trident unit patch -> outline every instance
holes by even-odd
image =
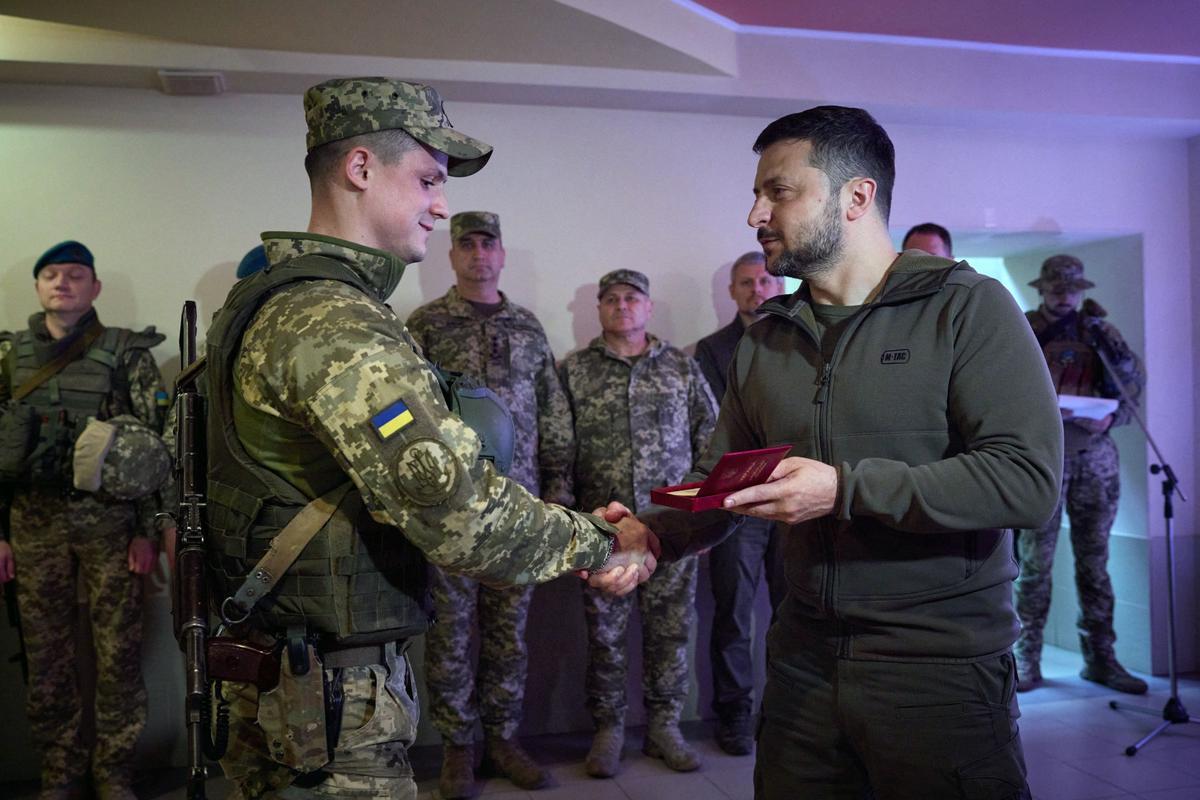
[[[403,429],[414,421],[413,414],[402,400],[398,400],[371,418],[371,423],[376,432],[383,441],[387,441],[391,436]]]

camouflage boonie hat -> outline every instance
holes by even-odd
[[[1079,290],[1092,288],[1096,285],[1083,277],[1084,269],[1083,263],[1076,257],[1065,254],[1061,254],[1050,257],[1043,262],[1038,279],[1030,281],[1028,285],[1035,287],[1042,291],[1050,290],[1063,291]]]
[[[471,233],[484,233],[499,239],[501,236],[499,216],[495,213],[483,211],[466,211],[455,214],[451,217],[450,224],[451,239],[455,241],[461,236]]]
[[[163,440],[133,415],[120,415],[105,421],[91,420],[76,440],[73,456],[73,482],[76,489],[92,492],[101,491],[118,500],[134,500],[150,495],[162,487],[171,471],[171,459]]]
[[[613,285],[623,283],[634,287],[644,294],[649,296],[649,278],[641,272],[629,269],[617,269],[606,274],[599,280],[597,297],[602,296],[607,289]]]
[[[465,177],[481,170],[491,156],[492,146],[454,130],[444,110],[442,99],[434,88],[426,85],[378,77],[331,79],[308,89],[304,97],[305,114],[308,127],[307,147],[309,151],[326,143],[368,133],[394,129],[403,130],[424,144],[448,156],[448,173],[456,177]]]

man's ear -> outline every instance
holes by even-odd
[[[854,221],[866,215],[874,205],[877,184],[873,179],[865,177],[857,177],[848,182],[846,189],[848,193],[848,199],[845,212],[847,220]]]
[[[102,283],[97,277],[94,281],[94,287],[91,299],[93,302],[97,299],[101,292],[102,287]]]
[[[366,189],[371,170],[375,167],[376,161],[371,151],[364,147],[354,147],[343,157],[343,173],[346,180],[355,188],[361,191]]]

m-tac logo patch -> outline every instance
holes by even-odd
[[[895,349],[882,352],[881,358],[881,364],[901,364],[908,363],[910,359],[910,351],[907,349]]]

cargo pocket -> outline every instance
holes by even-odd
[[[343,726],[334,755],[334,769],[339,772],[390,778],[412,777],[406,749],[416,738],[418,711],[411,673],[406,656],[398,655],[391,662],[391,670],[385,664],[348,668],[344,672],[344,689]]]
[[[1031,796],[1026,779],[1026,772],[1020,748],[1019,737],[1014,736],[1006,745],[972,762],[960,766],[956,769],[963,800],[1028,800]]]

